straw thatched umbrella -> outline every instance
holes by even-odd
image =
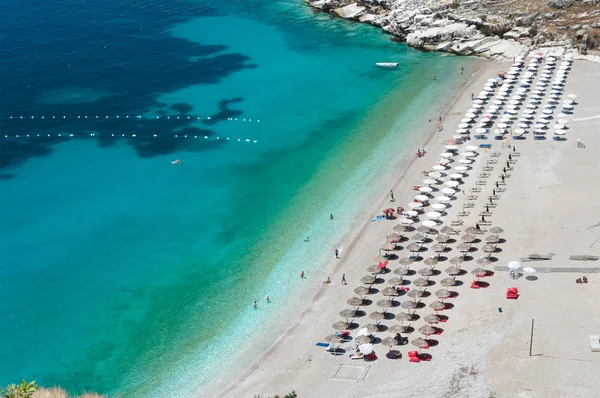
[[[411,341],[411,344],[419,348],[425,348],[429,347],[429,343],[425,339],[421,338],[417,338],[417,339]]]
[[[385,300],[380,300],[376,303],[378,307],[383,308],[389,308],[393,307],[393,303],[392,300],[384,299]]]
[[[335,334],[328,334],[324,339],[324,341],[329,342],[340,339],[340,336],[339,336]]]
[[[451,276],[455,276],[460,274],[461,272],[461,270],[459,268],[455,267],[450,267],[446,269],[446,273]]]
[[[496,244],[500,242],[500,241],[499,237],[494,235],[489,235],[491,236],[486,237],[486,243],[492,244]]]
[[[392,251],[396,249],[396,244],[394,243],[388,242],[384,242],[380,247],[381,250],[386,251]]]
[[[440,283],[441,285],[446,287],[453,286],[457,283],[456,282],[454,278],[444,278]]]
[[[440,232],[444,234],[451,235],[453,235],[457,233],[457,231],[452,228],[448,226],[444,226],[441,230]]]
[[[504,232],[504,230],[502,228],[495,226],[490,229],[490,233],[492,233],[498,235]]]
[[[441,234],[434,239],[438,242],[441,243],[447,243],[450,239],[449,235]]]
[[[373,284],[376,280],[376,278],[372,276],[368,275],[361,278],[361,282],[367,284]]]
[[[385,318],[385,314],[381,313],[383,312],[376,311],[370,314],[369,313],[369,318],[376,321],[380,321],[384,319]]]
[[[487,244],[483,246],[482,250],[487,253],[491,253],[489,254],[496,252],[497,248],[494,246],[490,244]]]
[[[382,290],[382,294],[385,296],[396,296],[398,295],[397,290],[391,287],[388,287]]]
[[[419,233],[417,233],[411,237],[412,240],[417,241],[421,241],[425,240],[425,236]]]
[[[423,225],[418,228],[417,227],[417,232],[423,233],[426,234],[431,234],[431,229],[430,227],[424,226]]]
[[[424,325],[418,329],[420,333],[421,333],[428,336],[435,333],[437,331],[432,326],[428,325]]]
[[[403,232],[407,232],[411,231],[413,227],[408,226],[400,224],[399,224],[392,228],[396,232],[402,233]]]
[[[485,274],[487,272],[484,269],[480,268],[476,268],[471,271],[471,272],[474,276],[475,275]]]
[[[411,243],[407,248],[410,252],[420,252],[421,250],[421,245],[415,243]]]
[[[476,234],[480,232],[476,227],[468,227],[465,231],[466,234]]]
[[[419,274],[426,277],[431,276],[434,274],[432,270],[433,269],[427,268],[423,268],[418,271]]]
[[[459,265],[463,263],[464,261],[464,259],[460,257],[454,257],[449,260],[450,264],[457,265]]]
[[[357,307],[365,305],[364,304],[364,300],[357,297],[351,297],[347,302],[347,304],[353,306]]]
[[[413,315],[408,313],[401,312],[401,313],[396,314],[396,319],[400,319],[403,322],[409,320],[411,320],[413,317]]]
[[[371,343],[372,340],[370,336],[369,336],[362,335],[357,337],[353,340],[358,344],[366,344]]]
[[[402,278],[394,277],[387,281],[388,284],[393,285],[402,285],[404,281],[403,280]]]
[[[399,260],[399,264],[402,265],[407,266],[413,263],[414,261],[413,259],[406,257],[404,257]]]
[[[360,286],[354,289],[354,293],[363,296],[369,294],[371,291],[368,287]]]
[[[440,253],[445,251],[446,250],[446,246],[444,244],[438,243],[436,244],[434,244],[431,249],[436,252],[439,257],[439,255]]]
[[[349,322],[349,318],[352,317],[354,317],[356,315],[357,311],[356,309],[344,309],[338,314],[341,316],[347,319],[345,320],[348,322]]]
[[[401,304],[402,308],[410,310],[411,309],[416,309],[418,306],[416,302],[412,301],[405,301]]]
[[[382,340],[382,343],[384,346],[388,346],[390,350],[392,349],[390,348],[398,344],[395,338],[391,337],[388,337]]]
[[[390,258],[386,257],[379,255],[374,258],[374,261],[378,264],[382,262],[388,261],[389,259]]]
[[[470,251],[471,247],[472,246],[468,243],[462,243],[458,245],[457,248],[460,252],[466,252]]]
[[[379,325],[373,324],[368,324],[364,327],[366,328],[368,332],[373,333],[375,333],[379,331],[380,329]]]
[[[407,294],[407,296],[412,298],[416,300],[416,298],[421,298],[424,294],[424,292],[420,290],[410,290]]]
[[[367,268],[367,272],[374,274],[378,274],[383,272],[383,269],[378,267],[378,265],[372,265]]]
[[[433,310],[438,311],[444,309],[445,309],[446,305],[443,303],[439,301],[434,301],[429,305]]]
[[[485,266],[490,265],[492,261],[487,257],[484,257],[480,258],[476,261],[478,265]]]
[[[402,276],[406,275],[410,272],[409,271],[407,268],[402,268],[402,267],[393,271],[394,274]]]
[[[431,267],[434,267],[432,266],[437,265],[437,261],[436,259],[432,257],[427,257],[423,262],[423,264],[427,265]]]
[[[339,321],[332,325],[333,329],[338,330],[343,330],[348,329],[351,324],[347,322]]]
[[[387,237],[388,242],[396,243],[400,242],[403,236],[399,234],[395,233],[391,233],[393,234],[389,234]]]
[[[435,294],[438,298],[443,299],[445,299],[450,297],[453,295],[449,291],[444,289],[441,289],[437,291],[436,290]]]
[[[388,328],[388,331],[392,333],[403,333],[406,331],[407,327],[403,325],[394,324]],[[406,315],[408,314],[403,314]]]
[[[424,287],[429,285],[429,281],[426,280],[422,278],[418,278],[413,281],[413,283],[414,285],[420,287]]]
[[[476,239],[476,237],[472,234],[466,234],[462,236],[461,239],[463,242],[470,243],[474,242]]]
[[[424,317],[424,321],[430,323],[438,323],[440,320],[441,319],[437,316],[433,314],[430,314]]]

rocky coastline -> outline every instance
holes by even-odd
[[[429,51],[449,52],[458,55],[471,55],[500,60],[510,59],[534,51],[560,54],[568,52],[579,58],[600,62],[600,52],[595,50],[600,46],[600,0],[318,0],[304,0],[309,6],[337,17],[375,25],[409,46]]]

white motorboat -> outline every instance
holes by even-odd
[[[397,68],[399,64],[400,63],[394,62],[379,62],[374,65],[380,68]]]

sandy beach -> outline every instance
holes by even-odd
[[[491,149],[480,149],[455,198],[449,204],[441,226],[451,226],[460,232],[434,269],[442,272],[429,278],[436,283],[426,289],[431,295],[419,299],[425,307],[416,311],[420,318],[408,323],[416,330],[405,335],[409,344],[392,347],[403,355],[400,359],[385,358],[389,348],[379,342],[394,335],[387,331],[377,332],[374,350],[378,357],[375,361],[351,360],[348,354],[356,345],[353,341],[342,345],[345,355],[334,355],[315,345],[333,332],[332,324],[343,319],[338,312],[351,307],[347,303],[367,272],[398,220],[386,220],[370,223],[368,215],[389,207],[406,206],[414,198],[413,186],[423,185],[424,171],[432,169],[472,103],[470,94],[479,92],[487,80],[501,70],[509,70],[510,64],[485,63],[446,110],[441,121],[432,121],[432,132],[441,124],[445,130],[424,137],[421,148],[427,148],[427,154],[398,168],[396,181],[381,189],[381,195],[365,213],[364,223],[358,227],[351,240],[339,244],[345,248],[340,259],[334,261],[322,272],[322,280],[329,276],[333,282],[319,287],[304,308],[298,308],[286,332],[228,388],[220,391],[223,397],[245,397],[283,395],[294,390],[302,397],[493,397],[592,397],[600,385],[592,373],[600,364],[600,354],[589,351],[589,335],[600,334],[600,320],[593,316],[600,282],[595,274],[588,275],[589,284],[576,284],[575,279],[592,271],[598,262],[568,260],[571,255],[598,255],[600,232],[600,211],[595,209],[594,198],[600,188],[593,184],[600,172],[595,151],[600,145],[600,139],[594,130],[600,122],[600,100],[595,93],[600,65],[575,60],[568,75],[563,96],[572,93],[578,96],[564,141],[553,141],[550,129],[545,140],[534,140],[530,131],[522,140],[470,140],[460,147],[490,143]],[[417,330],[426,324],[422,317],[434,313],[430,306],[450,264],[448,260],[461,254],[456,250],[465,229],[480,221],[485,210],[485,219],[468,258],[461,266],[467,273],[455,277],[459,284],[449,288],[457,296],[444,301],[451,304],[441,313],[447,320],[435,325],[438,335],[424,336]],[[486,288],[470,289],[478,259],[487,256],[482,250],[491,225],[504,229],[491,264],[483,266],[490,276],[485,276]],[[373,303],[361,308],[366,314],[353,320],[360,326],[350,331],[353,338],[365,324],[376,323],[367,315],[381,310],[375,303],[385,298],[381,292],[367,296]],[[523,262],[515,280],[511,279],[506,268],[508,262],[534,253],[543,254],[554,253],[551,260]],[[409,342],[419,337],[431,339],[430,349],[422,350],[432,360],[410,363],[408,353],[418,349]],[[372,286],[380,291],[388,286],[387,280],[397,276],[392,271],[402,266],[393,259],[388,266],[390,272],[379,276],[384,282]],[[506,300],[505,295],[508,287],[518,287],[520,296],[517,300]],[[490,203],[489,198],[503,173],[505,180]],[[408,257],[408,240],[396,254],[401,258]],[[534,267],[538,273],[523,276],[522,267]],[[386,311],[396,315],[407,310],[396,306]],[[409,265],[415,271],[424,267],[421,260]],[[398,319],[380,322],[388,327],[400,323]],[[404,295],[395,299],[398,303],[413,300]],[[421,255],[423,260],[436,254],[429,250]],[[577,146],[577,138],[585,143],[585,149]],[[421,276],[417,274],[404,278],[413,281]],[[390,190],[394,190],[395,202],[390,202]],[[409,282],[407,289],[420,289]],[[458,166],[458,155],[450,166]],[[348,284],[340,284],[344,273]],[[416,231],[404,234],[409,240]],[[472,187],[482,189],[471,194]],[[435,185],[438,191],[447,186]],[[532,357],[528,349],[532,340]],[[462,225],[451,225],[459,219]],[[434,242],[425,244],[430,249]]]

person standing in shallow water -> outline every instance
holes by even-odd
[[[339,253],[338,249],[335,249],[334,252],[336,259],[339,258]]]
[[[333,220],[334,218],[333,214],[331,212],[330,214],[330,220]]]

